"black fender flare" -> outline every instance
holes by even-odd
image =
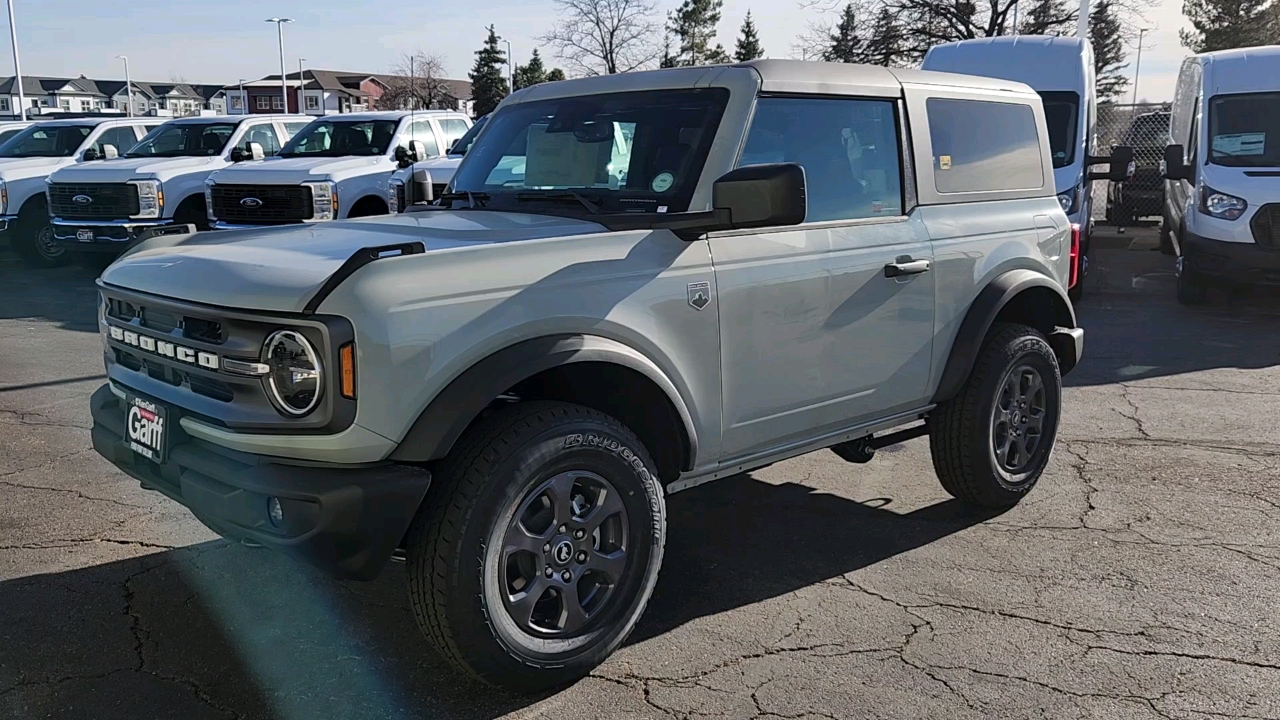
[[[639,351],[619,341],[594,335],[576,334],[561,334],[522,341],[492,354],[477,362],[453,380],[428,403],[390,456],[392,460],[407,462],[426,462],[443,458],[474,419],[499,395],[521,382],[543,371],[568,364],[590,362],[614,364],[638,372],[653,382],[664,392],[683,424],[687,440],[682,471],[691,469],[699,445],[691,413],[675,385],[659,366]]]
[[[1048,288],[1056,299],[1051,316],[1035,324],[1049,339],[1062,365],[1064,374],[1074,367],[1082,350],[1083,334],[1078,328],[1074,310],[1065,292],[1057,282],[1043,273],[1027,269],[1014,269],[999,275],[984,287],[975,298],[959,328],[932,402],[936,404],[954,398],[960,391],[973,368],[988,332],[996,319],[1009,303],[1025,291],[1035,288]]]

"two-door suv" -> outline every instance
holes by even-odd
[[[1036,484],[1052,452],[1061,409],[1061,375],[1078,363],[1084,340],[1066,296],[1070,227],[1056,198],[1042,103],[1025,85],[973,77],[872,67],[765,60],[751,63],[624,74],[536,86],[513,94],[495,112],[437,204],[406,214],[293,228],[171,235],[146,239],[105,271],[99,282],[108,384],[92,395],[93,447],[148,488],[167,494],[223,536],[296,554],[346,577],[369,578],[403,549],[414,611],[425,634],[444,656],[488,682],[524,689],[553,686],[582,676],[619,646],[640,617],[657,579],[667,530],[665,494],[827,447],[858,463],[886,444],[928,434],[937,473],[948,493],[979,507],[1011,507]]]

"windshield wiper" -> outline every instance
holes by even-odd
[[[600,214],[601,207],[576,191],[570,189],[562,191],[542,192],[525,192],[517,193],[515,197],[517,201],[525,202],[529,201],[574,202],[580,203],[593,215]]]
[[[467,200],[470,208],[476,209],[484,207],[489,201],[491,196],[487,193],[481,192],[460,191],[456,192],[448,192],[442,193],[437,200],[444,202],[451,202],[457,200]]]

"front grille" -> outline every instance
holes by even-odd
[[[183,337],[205,343],[221,345],[226,339],[221,322],[176,313],[157,308],[139,305],[115,298],[107,298],[106,313],[108,317],[129,324],[136,319],[142,328],[166,335],[181,327]]]
[[[69,184],[53,182],[47,189],[50,211],[53,217],[70,220],[94,220],[111,219],[124,220],[140,212],[137,186],[126,183]]]
[[[297,222],[310,219],[313,215],[313,206],[311,188],[303,186],[271,185],[230,185],[214,184],[211,189],[213,215],[220,221],[249,224],[268,224]],[[250,202],[248,207],[244,201],[256,198],[257,204]]]
[[[1251,222],[1251,228],[1255,242],[1259,247],[1271,249],[1280,249],[1280,204],[1274,203],[1259,207]]]

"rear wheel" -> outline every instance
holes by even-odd
[[[528,691],[558,686],[584,676],[618,647],[637,622],[655,585],[665,538],[665,505],[649,454],[636,437],[617,420],[591,409],[562,403],[533,402],[502,409],[467,432],[441,464],[432,489],[407,538],[411,602],[421,630],[449,661],[488,683]]]
[[[66,250],[54,241],[53,230],[45,207],[38,203],[30,203],[22,209],[18,217],[16,231],[13,237],[13,248],[28,266],[38,268],[51,268],[65,265],[69,259]]]
[[[1055,441],[1061,406],[1061,379],[1057,359],[1042,333],[1023,325],[1005,324],[993,326],[964,388],[956,397],[941,404],[930,415],[930,445],[934,468],[946,492],[966,503],[987,508],[1009,508],[1021,500],[1035,485],[1048,462]]]

